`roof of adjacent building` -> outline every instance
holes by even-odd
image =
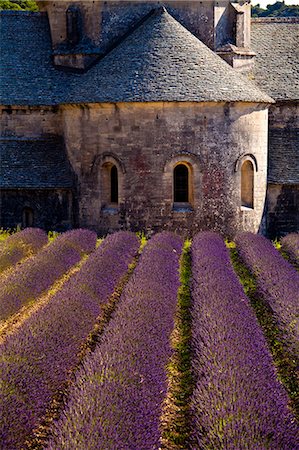
[[[0,138],[0,159],[1,163],[0,176],[0,188],[37,188],[41,189],[46,188],[71,188],[74,183],[74,176],[67,157],[62,140],[59,138],[55,138],[39,140],[31,140],[11,137],[13,138]]]
[[[268,182],[272,183],[293,184],[299,184],[299,129],[285,128],[280,129],[271,129],[269,133],[269,148],[271,149],[269,157],[268,176]]]
[[[256,57],[254,69],[254,78],[257,85],[263,90],[276,100],[299,100],[299,18],[264,18],[262,19],[252,19],[251,36],[252,48],[256,53]]]
[[[238,73],[174,19],[164,8],[159,8],[152,13],[130,34],[96,64],[85,73],[76,73],[57,70],[53,65],[50,31],[47,16],[41,13],[2,12],[1,37],[2,70],[1,75],[1,102],[6,105],[53,105],[65,103],[136,102],[169,101],[217,102],[221,101],[272,102],[271,98]]]

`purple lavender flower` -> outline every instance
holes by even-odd
[[[159,421],[167,387],[165,368],[171,354],[170,335],[173,329],[179,282],[179,259],[182,247],[181,238],[169,233],[161,233],[153,237],[146,246],[139,263],[122,295],[119,307],[95,352],[86,359],[81,369],[76,375],[76,379],[69,396],[69,401],[61,419],[56,423],[54,436],[49,444],[48,449],[68,448],[109,449],[126,449],[135,450],[159,449]]]
[[[292,260],[298,264],[299,264],[299,233],[291,233],[281,239],[281,241],[282,249],[287,253],[288,253]]]
[[[47,234],[42,230],[38,228],[26,228],[25,230],[15,233],[7,237],[0,249],[0,273],[16,264],[24,258],[30,255],[36,254],[43,246],[47,244],[48,240]]]
[[[63,387],[69,373],[78,363],[79,359],[78,354],[80,347],[92,329],[102,305],[106,303],[113,292],[121,276],[125,274],[131,262],[139,247],[139,241],[133,233],[119,232],[106,238],[96,251],[86,261],[79,272],[69,279],[49,303],[35,312],[30,317],[16,333],[8,338],[1,347],[0,371],[1,375],[0,408],[0,415],[1,419],[0,432],[2,448],[16,450],[24,447],[24,441],[45,413],[54,394]]]
[[[193,368],[196,384],[192,399],[192,409],[194,416],[194,437],[199,448],[208,449],[228,449],[232,450],[249,449],[298,449],[299,437],[299,430],[294,418],[288,408],[288,398],[284,389],[277,379],[276,371],[263,334],[248,300],[231,266],[228,252],[221,237],[213,233],[204,232],[195,236],[192,247],[192,268],[193,272],[192,287],[193,306],[192,310],[193,324],[192,332]]]
[[[17,267],[9,278],[0,282],[0,320],[4,320],[16,312],[24,305],[30,301],[34,300],[45,291],[60,277],[75,264],[80,261],[83,254],[89,253],[95,248],[96,242],[96,234],[88,230],[77,229],[62,234],[48,246],[42,249],[36,256]]]
[[[273,311],[280,329],[284,332],[286,339],[290,344],[297,357],[299,356],[299,274],[290,263],[285,260],[274,247],[271,242],[261,235],[257,235],[250,233],[242,233],[237,236],[236,240],[237,246],[240,256],[255,276],[257,281],[258,290]]]

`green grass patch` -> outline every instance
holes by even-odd
[[[169,449],[174,450],[191,448],[191,419],[190,400],[193,392],[194,382],[192,374],[191,359],[191,294],[190,289],[191,273],[191,256],[190,251],[191,243],[188,239],[184,245],[180,263],[180,277],[181,285],[178,292],[178,301],[175,322],[175,327],[171,337],[171,342],[174,352],[167,368],[167,373],[169,386],[167,396],[164,403],[163,412],[161,420],[162,438],[162,442],[161,449]]]
[[[21,230],[19,228],[15,229],[8,229],[0,228],[0,243],[5,241],[7,238],[8,237],[14,233]]]

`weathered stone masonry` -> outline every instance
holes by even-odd
[[[73,168],[80,180],[80,222],[104,232],[123,227],[151,230],[166,229],[188,232],[212,227],[224,233],[238,229],[253,229],[258,230],[262,215],[266,189],[267,143],[267,108],[263,105],[234,104],[188,103],[176,104],[172,103],[128,104],[115,104],[89,105],[81,109],[65,106],[62,111],[67,151]],[[187,162],[193,169],[194,200],[187,212],[175,210],[173,200],[173,168],[179,162]],[[119,191],[119,208],[113,212],[103,209],[104,203],[101,197],[101,166],[108,155],[118,163],[122,180]],[[240,200],[240,159],[252,154],[256,160],[258,169],[255,175],[255,210],[242,210]]]

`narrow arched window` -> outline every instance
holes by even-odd
[[[110,175],[110,199],[111,203],[118,203],[118,173],[117,168],[114,164],[111,168]]]
[[[119,202],[119,170],[117,166],[112,161],[108,161],[103,164],[101,168],[101,203],[103,209],[117,209]]]
[[[80,41],[81,35],[81,16],[79,8],[76,6],[71,6],[67,9],[66,14],[66,19],[67,39],[71,45],[76,45]]]
[[[34,222],[34,214],[32,209],[28,207],[26,207],[23,209],[22,218],[22,222],[23,228],[30,227],[32,227]]]
[[[241,205],[245,207],[252,208],[254,207],[254,169],[253,164],[251,161],[247,160],[245,161],[244,161],[241,167]]]
[[[189,202],[189,174],[188,167],[184,164],[178,164],[174,169],[173,177],[174,193],[174,202],[177,203],[184,203]]]

